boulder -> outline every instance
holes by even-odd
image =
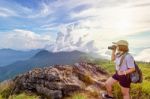
[[[32,92],[45,97],[48,99],[61,99],[66,96],[68,96],[72,93],[78,91],[89,91],[93,92],[93,89],[97,90],[95,91],[102,90],[103,90],[104,84],[103,86],[103,82],[107,79],[108,75],[108,73],[103,70],[100,66],[90,63],[86,63],[80,62],[82,63],[76,63],[73,65],[57,65],[41,68],[37,68],[30,71],[26,73],[16,76],[13,80],[15,84],[14,90],[12,91],[13,95],[14,93],[18,93],[23,91],[27,91]]]

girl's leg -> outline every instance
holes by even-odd
[[[123,99],[130,99],[130,97],[129,90],[131,89],[127,88],[121,86],[121,90],[123,95]]]
[[[109,78],[108,79],[105,83],[106,89],[107,89],[107,93],[109,96],[113,96],[112,91],[112,86],[118,81],[116,80],[111,77]]]

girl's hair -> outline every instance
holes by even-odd
[[[119,49],[119,51],[128,52],[129,50],[128,46],[122,45],[118,45]]]

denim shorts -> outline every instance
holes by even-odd
[[[122,87],[130,88],[131,81],[129,75],[118,75],[117,72],[111,77],[116,80],[117,80]]]

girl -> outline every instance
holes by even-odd
[[[111,60],[115,62],[116,72],[112,77],[108,78],[109,79],[105,82],[105,86],[107,90],[107,94],[102,94],[102,97],[106,99],[113,99],[112,88],[112,87],[115,83],[119,82],[120,86],[121,86],[121,90],[123,95],[123,99],[130,99],[130,97],[129,93],[131,80],[129,79],[129,75],[127,75],[135,71],[134,59],[133,58],[130,54],[127,54],[129,50],[128,47],[128,42],[124,40],[119,40],[121,41],[115,42],[112,43],[116,45],[116,48],[112,50]],[[121,58],[124,57],[123,61],[122,62],[121,64]],[[116,52],[117,50],[117,54]]]

